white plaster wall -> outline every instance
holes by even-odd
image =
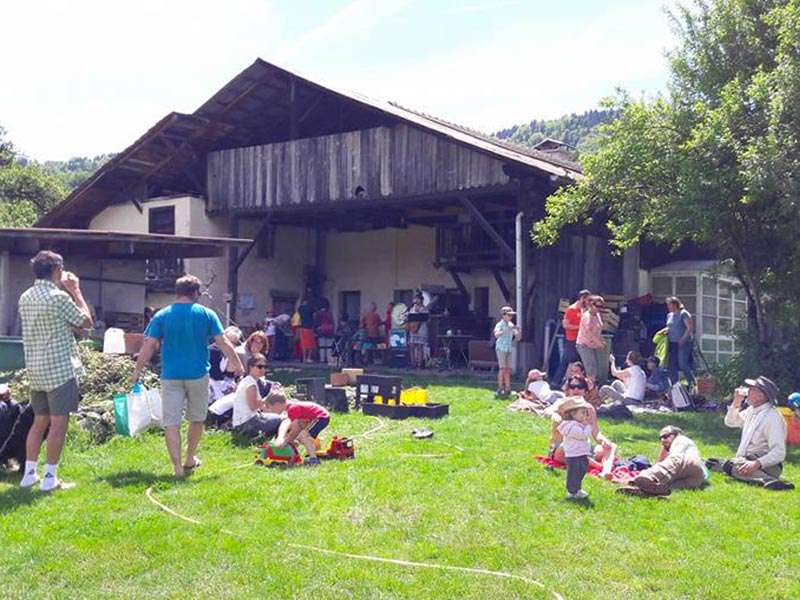
[[[413,289],[424,284],[434,284],[452,288],[456,287],[452,278],[445,270],[435,268],[433,264],[435,257],[435,228],[416,226],[405,229],[389,229],[363,232],[329,233],[326,240],[326,261],[327,279],[325,292],[337,317],[341,314],[340,291],[361,291],[362,312],[374,301],[382,312],[388,302],[392,301],[394,289]],[[471,295],[475,287],[489,287],[489,316],[498,313],[505,300],[491,273],[483,270],[477,270],[472,273],[460,276]],[[513,294],[514,278],[510,274],[505,274],[506,283]]]
[[[95,259],[84,258],[72,260],[65,256],[66,268],[75,272],[82,281],[81,286],[86,300],[95,307],[101,306],[104,312],[142,313],[145,303],[145,288],[144,284],[145,266],[143,261],[106,259],[99,261]],[[134,282],[139,285],[123,283],[90,281],[89,278],[113,279],[119,281]]]
[[[143,209],[142,213],[130,202],[107,207],[90,221],[89,229],[125,232],[132,233],[148,233],[148,209],[170,206],[175,206],[175,235],[182,236],[193,235],[193,226],[202,228],[207,226],[197,218],[198,212],[204,216],[205,206],[205,201],[201,198],[190,196],[148,199],[142,202]],[[194,235],[206,235],[196,231]]]

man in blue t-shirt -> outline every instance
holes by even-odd
[[[176,302],[158,311],[149,324],[145,332],[145,341],[136,363],[133,376],[134,381],[138,381],[144,368],[160,344],[162,357],[161,391],[166,444],[176,477],[183,477],[186,471],[194,469],[200,464],[195,452],[203,433],[209,398],[209,357],[208,346],[212,337],[228,360],[229,369],[239,376],[244,370],[235,349],[223,334],[223,328],[216,312],[196,303],[200,296],[200,279],[191,275],[185,275],[176,281]],[[181,460],[180,424],[184,406],[188,428],[186,461]]]

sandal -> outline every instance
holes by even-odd
[[[182,465],[184,471],[193,471],[200,467],[202,465],[202,461],[197,457],[195,455],[194,460],[194,464],[192,465],[185,465],[187,464]]]

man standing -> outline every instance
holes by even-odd
[[[162,348],[161,390],[166,444],[176,477],[182,478],[187,470],[195,469],[201,464],[195,453],[204,429],[209,397],[209,341],[212,337],[227,359],[229,370],[240,376],[243,372],[243,366],[233,346],[224,335],[221,323],[215,312],[197,303],[200,296],[200,279],[191,275],[184,275],[176,281],[176,302],[155,314],[145,333],[145,341],[136,363],[133,375],[134,381],[138,381],[145,366],[150,360],[160,341]],[[184,407],[188,424],[186,460],[181,461],[181,447],[180,424]]]
[[[591,293],[588,289],[584,289],[579,292],[577,300],[566,309],[562,322],[564,333],[564,351],[562,355],[558,370],[552,380],[556,386],[560,386],[569,364],[580,359],[576,346],[576,342],[583,312],[586,310]]]
[[[69,415],[77,409],[80,397],[77,376],[82,369],[73,332],[74,328],[92,328],[90,310],[80,290],[78,277],[63,270],[63,256],[50,251],[41,251],[31,261],[35,277],[34,285],[21,295],[19,303],[26,366],[31,392],[31,403],[35,417],[26,442],[26,462],[21,487],[30,488],[40,481],[38,474],[38,459],[45,432],[48,428],[46,465],[40,489],[45,492],[74,486],[58,479],[57,470],[69,422]]]
[[[780,478],[782,471],[782,464],[786,454],[786,426],[783,418],[774,406],[778,396],[778,388],[771,380],[763,376],[753,379],[745,379],[746,389],[737,388],[724,420],[726,426],[734,428],[742,428],[741,440],[735,457],[723,463],[716,459],[710,459],[709,464],[713,470],[720,470],[737,479],[760,485],[769,490],[786,490],[795,488],[793,484]],[[740,409],[746,394],[749,408]]]
[[[632,495],[655,496],[669,495],[673,489],[696,489],[702,487],[707,479],[707,471],[702,463],[698,449],[694,441],[687,437],[680,428],[670,425],[663,428],[660,433],[660,439],[662,447],[658,462],[653,466],[640,472],[628,485],[619,488],[618,492]]]

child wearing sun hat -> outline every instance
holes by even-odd
[[[556,409],[562,420],[557,429],[563,437],[562,446],[566,457],[567,473],[566,485],[568,493],[567,499],[584,499],[588,497],[588,493],[582,489],[582,482],[588,470],[589,458],[593,452],[588,439],[592,436],[592,426],[589,421],[591,404],[579,396],[571,396],[561,401]]]

